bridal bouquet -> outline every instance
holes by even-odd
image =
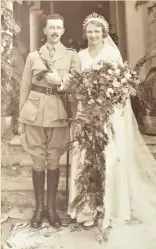
[[[133,95],[135,95],[138,87],[140,83],[137,72],[130,68],[127,63],[120,65],[115,64],[102,61],[97,64],[97,67],[91,68],[84,71],[82,77],[82,81],[80,81],[78,86],[79,98],[81,104],[80,109],[79,111],[78,109],[79,119],[85,121],[92,122],[93,118],[97,120],[101,120],[103,122],[107,122],[107,120],[114,110],[115,105],[121,105],[124,107],[128,98]]]
[[[77,179],[77,184],[78,194],[73,204],[78,213],[84,204],[89,206],[93,210],[102,205],[105,187],[104,185],[105,181],[105,160],[104,153],[105,147],[108,142],[108,136],[104,129],[105,124],[111,131],[113,136],[113,129],[111,126],[111,122],[110,118],[116,107],[123,109],[131,95],[136,95],[137,89],[139,87],[140,81],[138,77],[138,73],[131,68],[126,63],[119,65],[101,61],[96,67],[88,69],[83,72],[81,80],[78,81],[78,96],[79,100],[77,116],[77,125],[75,131],[75,139],[79,144],[81,149],[86,151],[82,169]]]

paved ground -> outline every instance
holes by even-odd
[[[80,226],[74,224],[70,224],[70,225],[65,222],[65,226],[60,229],[61,230],[56,231],[56,229],[51,228],[47,228],[43,229],[44,231],[40,236],[38,231],[38,238],[41,238],[42,243],[44,244],[43,241],[44,237],[48,237],[47,240],[45,238],[45,245],[40,247],[39,245],[34,246],[36,242],[31,241],[31,237],[27,245],[26,239],[23,232],[19,236],[19,240],[17,244],[17,249],[100,249],[101,247],[100,243],[97,240],[96,236],[97,232],[97,228],[92,228],[87,230],[83,228]],[[9,237],[13,227],[17,224],[24,223],[29,221],[28,217],[30,218],[32,214],[32,210],[30,209],[23,211],[22,211],[17,208],[16,208],[12,210],[7,214],[2,214],[1,220],[2,222],[2,228],[1,226],[2,232],[1,243],[4,247],[5,242]],[[23,242],[26,246],[23,247]],[[44,223],[43,226],[44,228],[44,225],[48,223]],[[63,216],[65,214],[59,214]],[[33,246],[29,245],[33,243]],[[7,248],[12,247],[8,246],[10,247],[5,247]],[[44,236],[42,236],[43,234],[44,232]],[[39,241],[39,239],[35,240]],[[11,248],[14,249],[14,247]]]

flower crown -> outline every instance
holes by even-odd
[[[101,23],[104,27],[107,32],[109,32],[109,25],[107,21],[106,21],[104,17],[94,12],[95,13],[93,13],[86,17],[86,19],[85,19],[83,24],[83,28],[85,28],[87,24],[91,21],[96,21]]]

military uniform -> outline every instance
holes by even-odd
[[[33,168],[38,171],[45,169],[45,163],[47,160],[47,167],[51,169],[57,168],[59,164],[60,156],[64,153],[67,148],[69,140],[69,129],[67,121],[67,113],[63,103],[59,95],[55,94],[56,88],[48,84],[43,76],[40,80],[36,79],[40,72],[48,70],[44,62],[46,62],[53,72],[55,70],[62,79],[63,92],[73,93],[75,89],[72,85],[72,83],[69,79],[71,74],[75,71],[80,72],[80,63],[77,52],[75,50],[66,48],[63,44],[59,43],[56,47],[52,58],[50,58],[50,49],[47,44],[42,46],[39,51],[35,51],[30,53],[27,58],[20,88],[20,102],[19,106],[20,112],[19,121],[25,124],[25,132],[21,136],[21,141],[25,149],[31,156],[34,163]],[[45,93],[33,90],[34,86],[43,87],[47,91]],[[70,100],[73,101],[73,105],[76,104],[74,94]]]
[[[61,96],[61,92],[69,92],[73,93],[75,91],[75,87],[71,81],[71,75],[74,72],[80,72],[80,63],[77,52],[67,48],[60,43],[56,47],[52,47],[48,44],[43,45],[40,50],[30,53],[27,58],[20,88],[20,101],[19,105],[20,113],[19,120],[25,128],[21,134],[21,142],[27,152],[30,154],[33,161],[32,177],[36,204],[36,207],[30,223],[32,228],[38,228],[42,223],[44,216],[46,216],[50,225],[59,227],[62,224],[56,210],[56,197],[59,179],[59,164],[60,156],[66,151],[69,141],[69,135],[70,133],[67,121],[67,114],[63,99]],[[52,72],[56,71],[57,75],[59,75],[62,81],[61,87],[58,89],[54,86],[48,84],[44,77],[44,72]],[[45,170],[46,164],[47,162],[47,204],[46,211],[45,213],[44,200]]]

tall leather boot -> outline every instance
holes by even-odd
[[[32,218],[30,224],[32,228],[37,228],[41,226],[43,220],[44,214],[44,193],[45,175],[45,171],[38,171],[32,170],[32,176],[34,191],[36,204],[36,208],[35,210]]]
[[[56,208],[56,197],[59,180],[59,169],[49,170],[48,168],[47,173],[47,209],[46,213],[47,219],[50,225],[54,227],[59,228],[62,224],[60,218],[57,213]]]

